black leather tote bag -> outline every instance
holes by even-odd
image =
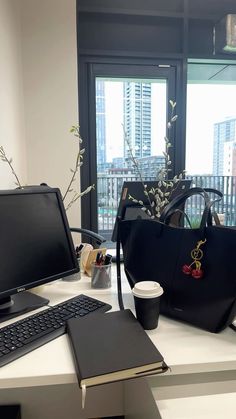
[[[164,293],[161,299],[161,313],[172,318],[186,322],[208,331],[217,333],[232,323],[236,312],[236,229],[220,225],[212,225],[212,216],[211,207],[213,203],[206,192],[199,188],[193,188],[175,199],[164,209],[160,221],[149,219],[123,220],[119,222],[119,239],[123,249],[124,268],[131,289],[137,281],[150,280],[159,282],[164,289]],[[205,208],[202,215],[201,223],[199,228],[187,228],[170,225],[171,216],[183,205],[188,197],[197,194],[203,195],[205,202]],[[215,191],[218,195],[222,196],[221,192]],[[118,292],[120,285],[118,280]]]

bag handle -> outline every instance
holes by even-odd
[[[124,310],[124,306],[122,292],[121,273],[121,269],[120,264],[121,266],[120,255],[120,226],[121,218],[119,215],[117,218],[117,236],[116,241],[117,239],[116,246],[116,259],[117,279],[117,287],[118,301],[120,310]]]
[[[212,188],[204,188],[194,187],[186,191],[182,194],[174,198],[163,210],[160,217],[160,221],[167,224],[171,216],[178,210],[181,205],[185,204],[186,200],[190,197],[196,195],[200,195],[204,198],[205,202],[205,206],[200,225],[201,230],[206,226],[207,222],[210,226],[212,223],[212,216],[210,210],[211,206],[216,202],[220,201],[224,195],[219,191]],[[219,196],[219,199],[211,200],[208,193],[213,193]]]

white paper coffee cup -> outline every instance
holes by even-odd
[[[155,329],[158,325],[159,314],[160,308],[160,298],[163,293],[163,290],[159,283],[154,281],[141,281],[136,283],[132,290],[135,306],[136,316],[138,320],[144,329],[148,330]]]
[[[133,295],[136,297],[143,298],[155,298],[161,296],[163,293],[163,289],[158,282],[152,281],[141,281],[136,283],[132,290]]]

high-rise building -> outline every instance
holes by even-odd
[[[233,175],[235,169],[232,165],[233,160],[232,155],[233,155],[230,150],[235,148],[233,145],[236,141],[236,118],[229,118],[224,121],[220,122],[214,124],[214,133],[213,156],[213,175],[218,176],[229,175]],[[231,169],[229,174],[229,164]]]
[[[160,172],[160,170],[165,168],[165,159],[164,155],[160,155],[162,156],[153,156],[145,157],[138,159],[138,163],[140,172],[142,173],[142,177],[146,179],[156,180],[159,172]]]
[[[229,141],[231,142],[226,142],[224,145],[224,158],[223,165],[224,163],[223,170],[223,174],[226,176],[235,176],[236,174],[236,142],[234,141]]]
[[[106,160],[106,130],[105,121],[106,117],[105,112],[105,85],[104,81],[97,79],[96,82],[96,127],[97,149],[97,167],[98,173],[104,171]]]
[[[127,140],[128,140],[134,156],[137,159],[151,156],[151,83],[135,82],[124,82],[124,128]],[[129,147],[125,141],[124,148],[124,156],[128,163],[130,159]]]

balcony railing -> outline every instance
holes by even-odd
[[[131,174],[129,175],[125,174],[123,175],[107,175],[98,176],[97,192],[98,194],[98,227],[99,233],[103,235],[108,240],[110,240],[115,221],[123,183],[125,181],[136,181],[140,179]],[[236,225],[236,176],[188,176],[192,181],[191,187],[196,186],[204,188],[213,188],[223,192],[223,199],[219,202],[215,203],[214,208],[221,217],[225,225],[234,226]],[[203,199],[199,196],[193,196],[187,202],[186,211],[194,227],[198,225],[204,206]],[[145,178],[145,180],[156,180],[153,178]]]

